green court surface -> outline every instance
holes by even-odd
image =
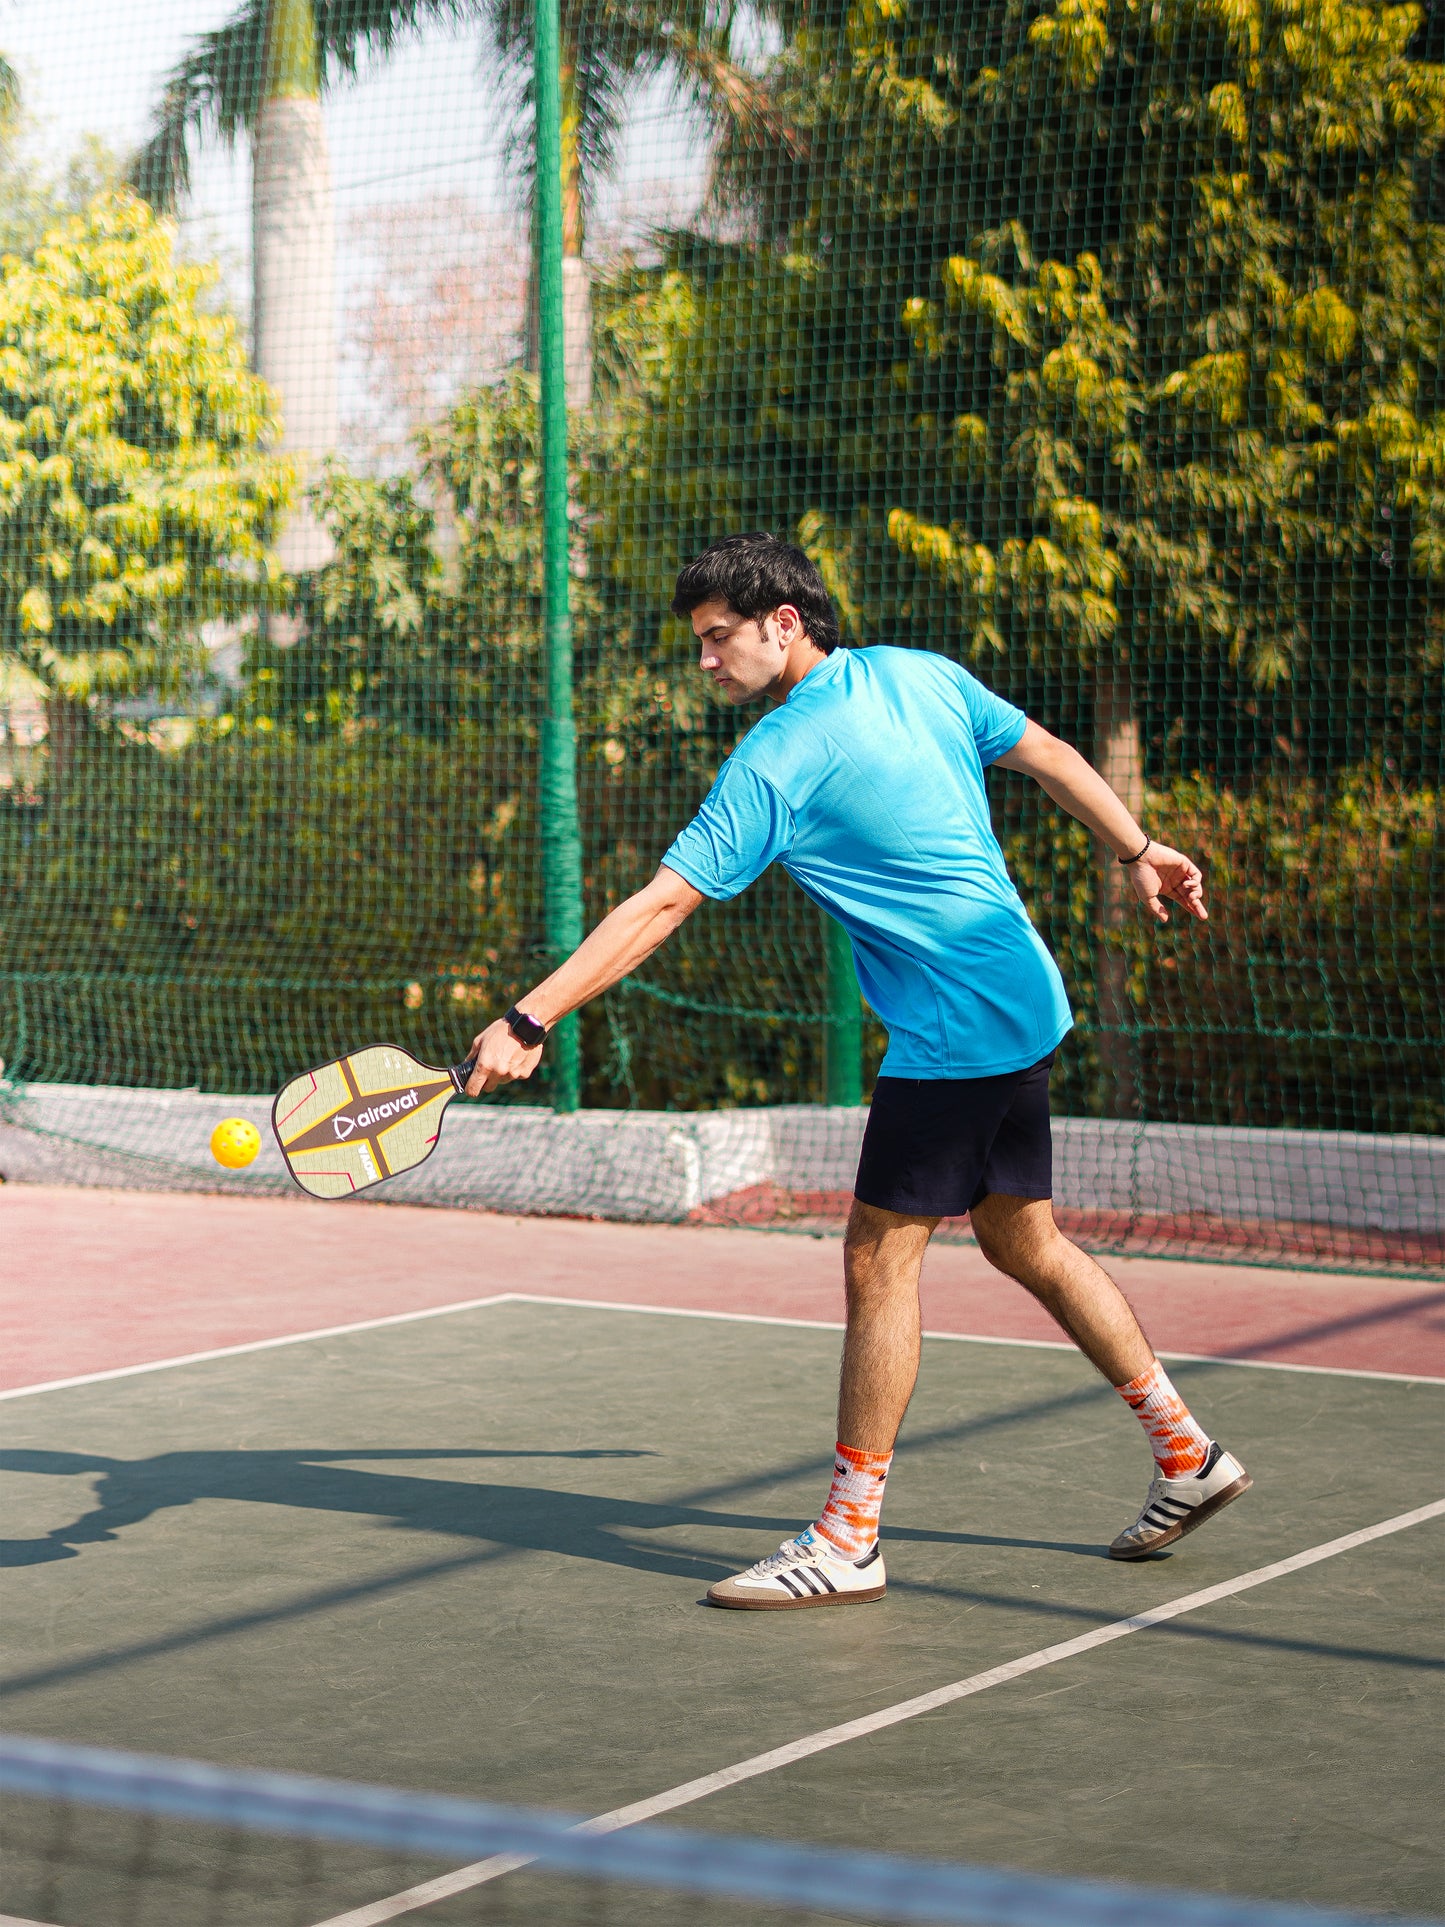
[[[930,1339],[884,1512],[890,1595],[867,1608],[775,1614],[717,1613],[698,1604],[707,1583],[762,1554],[816,1512],[829,1477],[836,1333],[782,1325],[512,1302],[20,1398],[4,1407],[6,1715],[11,1731],[600,1814],[1405,1513],[1440,1496],[1441,1385],[1209,1363],[1175,1369],[1183,1395],[1256,1476],[1255,1490],[1167,1559],[1113,1566],[1101,1548],[1139,1507],[1150,1463],[1131,1417],[1070,1351]],[[1429,1913],[1441,1902],[1438,1778],[1441,1522],[1436,1518],[693,1801],[674,1816],[692,1827],[1363,1908]],[[325,1900],[333,1913],[388,1893],[387,1874],[357,1862]],[[43,1919],[19,1860],[0,1892],[0,1912]],[[90,1893],[64,1927],[102,1927],[105,1901]],[[459,1901],[414,1916],[459,1920]]]

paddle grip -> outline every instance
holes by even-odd
[[[448,1073],[458,1093],[466,1095],[466,1086],[475,1068],[476,1060],[474,1056],[458,1065],[451,1067]]]

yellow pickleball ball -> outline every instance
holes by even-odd
[[[260,1149],[261,1139],[256,1127],[245,1119],[232,1117],[224,1120],[214,1129],[210,1139],[210,1149],[216,1161],[226,1168],[237,1169],[247,1166],[254,1160]]]

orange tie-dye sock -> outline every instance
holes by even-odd
[[[828,1500],[814,1530],[830,1542],[843,1558],[855,1560],[870,1550],[876,1541],[886,1478],[893,1453],[872,1452],[837,1443],[833,1478]]]
[[[1182,1477],[1199,1470],[1205,1461],[1211,1441],[1192,1416],[1157,1360],[1147,1371],[1115,1389],[1141,1420],[1160,1471],[1167,1478]]]

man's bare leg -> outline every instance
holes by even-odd
[[[924,1254],[938,1218],[895,1214],[854,1200],[844,1246],[847,1319],[840,1378],[837,1439],[862,1451],[891,1454],[917,1379],[920,1351],[919,1279]]]
[[[1139,1517],[1107,1549],[1112,1558],[1127,1560],[1149,1558],[1201,1524],[1248,1489],[1252,1480],[1242,1464],[1208,1437],[1179,1396],[1153,1352],[1122,1292],[1101,1266],[1057,1230],[1050,1202],[996,1194],[984,1198],[969,1214],[982,1251],[992,1264],[1024,1285],[1118,1391],[1142,1423],[1156,1462],[1156,1476]]]
[[[1113,1386],[1126,1385],[1155,1364],[1155,1356],[1124,1294],[1101,1266],[1056,1228],[1050,1201],[995,1194],[985,1197],[969,1215],[982,1252],[995,1267],[1025,1286]]]
[[[754,1567],[709,1588],[708,1599],[713,1605],[756,1610],[867,1602],[885,1596],[886,1576],[878,1536],[879,1515],[895,1441],[916,1382],[920,1352],[919,1278],[923,1256],[937,1218],[897,1214],[854,1201],[845,1244],[847,1320],[840,1380],[838,1428],[831,1489],[822,1513],[811,1527]]]

